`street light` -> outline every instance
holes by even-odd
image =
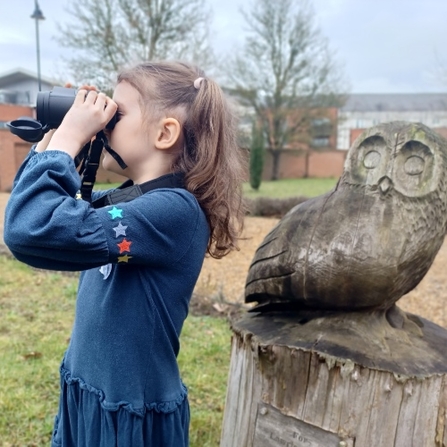
[[[41,82],[40,59],[40,55],[39,32],[39,20],[45,20],[45,18],[38,4],[38,0],[35,0],[35,9],[31,17],[31,18],[35,19],[36,39],[37,61],[38,88],[40,92],[41,90]]]

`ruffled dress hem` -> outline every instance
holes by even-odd
[[[71,372],[62,367],[60,369],[61,377],[69,387],[70,386],[77,383],[80,389],[85,390],[96,395],[102,407],[103,408],[108,411],[117,411],[122,408],[131,413],[143,417],[147,411],[155,411],[158,413],[170,413],[176,410],[179,405],[181,405],[187,396],[187,388],[182,383],[182,391],[178,398],[172,401],[168,401],[145,403],[143,407],[137,408],[132,404],[126,401],[114,402],[108,402],[105,397],[104,392],[88,384],[81,378],[72,377]]]
[[[107,402],[104,392],[90,385],[80,378],[72,376],[70,371],[61,366],[61,392],[58,415],[56,416],[51,447],[146,447],[150,446],[177,447],[189,447],[188,435],[190,414],[186,388],[182,383],[182,390],[177,399],[170,401],[146,403],[140,408],[127,401]]]

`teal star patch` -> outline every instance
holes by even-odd
[[[123,210],[115,207],[115,206],[109,211],[108,212],[111,216],[112,220],[117,219],[115,218],[120,218],[124,217],[122,215]]]

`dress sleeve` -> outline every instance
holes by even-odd
[[[23,161],[20,167],[15,176],[13,183],[13,187],[14,189],[16,185],[21,177],[21,175],[23,171],[32,157],[39,153],[35,151],[35,149],[37,145],[35,143],[31,148],[29,152]]]
[[[74,198],[80,186],[80,180],[71,157],[61,151],[48,151],[36,154],[28,160],[15,184],[6,208],[3,239],[17,259],[36,267],[57,270],[84,270],[110,263],[159,265],[174,262],[185,253],[204,218],[203,214],[194,197],[186,191],[178,189],[158,189],[129,202],[95,210],[88,202]]]

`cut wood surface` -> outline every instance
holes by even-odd
[[[347,338],[359,336],[359,344],[353,339],[352,347],[347,350],[325,342],[325,329],[315,319],[313,328],[320,326],[317,331],[301,331],[306,325],[298,324],[295,316],[254,315],[248,315],[233,323],[232,354],[221,443],[221,447],[313,446],[400,447],[439,447],[447,445],[447,435],[445,431],[447,398],[447,354],[429,339],[435,334],[446,342],[447,331],[422,319],[422,334],[412,333],[408,336],[407,330],[390,327],[388,335],[402,331],[398,338],[403,340],[407,332],[407,344],[419,337],[418,343],[426,343],[427,350],[438,351],[439,362],[428,362],[425,366],[423,358],[417,359],[417,366],[410,372],[410,361],[403,367],[398,361],[378,362],[376,357],[385,347],[379,343],[375,347],[374,324],[362,339],[358,327],[343,334]],[[357,349],[362,352],[369,338],[371,344],[368,356],[356,356]],[[399,357],[393,344],[383,358]],[[329,438],[334,444],[317,443]],[[344,315],[344,324],[348,323],[349,315]],[[377,325],[387,325],[386,318]],[[265,420],[269,412],[274,414]],[[381,333],[388,331],[381,327]]]

